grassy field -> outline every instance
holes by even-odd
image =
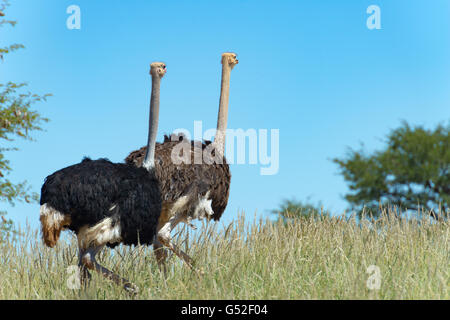
[[[98,257],[100,263],[134,282],[141,289],[137,295],[131,296],[110,282],[95,274],[88,289],[69,289],[74,283],[74,270],[67,267],[77,264],[77,248],[74,240],[70,243],[61,242],[54,250],[43,246],[37,231],[20,231],[25,235],[14,241],[4,241],[0,243],[0,299],[449,299],[450,233],[449,222],[430,223],[429,219],[417,220],[399,220],[385,216],[375,223],[365,220],[359,224],[352,218],[299,219],[286,223],[281,222],[259,221],[248,224],[242,216],[228,226],[205,225],[195,235],[182,228],[176,238],[178,243],[194,258],[196,265],[204,271],[204,276],[199,276],[185,267],[175,255],[167,261],[170,268],[166,276],[159,271],[151,247],[119,247],[114,250],[104,249]],[[189,243],[183,239],[190,238]]]

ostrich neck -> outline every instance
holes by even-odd
[[[160,94],[160,86],[161,78],[157,76],[152,76],[152,87],[150,103],[149,128],[148,141],[147,145],[147,149],[143,164],[143,167],[149,170],[154,167],[155,151],[156,140],[158,125],[159,114]]]
[[[225,141],[227,125],[228,113],[229,96],[230,82],[231,68],[228,64],[224,62],[222,66],[221,94],[220,97],[218,118],[217,125],[217,130],[214,142],[218,150],[223,154],[225,150]]]

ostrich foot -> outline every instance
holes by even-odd
[[[126,282],[123,287],[126,292],[133,296],[134,296],[138,294],[139,292],[139,288],[134,284],[130,282]]]

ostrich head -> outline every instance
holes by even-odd
[[[222,64],[230,66],[231,69],[233,69],[236,64],[238,64],[237,54],[231,52],[227,52],[222,54]]]
[[[166,71],[167,71],[165,63],[159,62],[154,62],[150,64],[150,74],[153,76],[158,76],[161,78],[165,75]]]

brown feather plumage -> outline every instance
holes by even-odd
[[[210,193],[209,197],[212,201],[212,208],[214,212],[212,217],[216,222],[220,219],[227,205],[229,194],[231,175],[226,159],[223,156],[223,164],[194,164],[194,159],[195,153],[206,148],[212,141],[199,142],[197,141],[191,141],[191,164],[182,163],[178,165],[173,163],[171,158],[172,150],[178,143],[189,142],[184,135],[179,135],[175,139],[165,135],[163,143],[156,143],[155,169],[157,177],[160,182],[161,191],[163,198],[163,202],[172,203],[184,195],[189,195],[194,196],[198,195],[203,196],[209,191]],[[139,167],[142,166],[146,151],[146,147],[143,147],[130,153],[125,160],[126,163],[133,164]],[[201,148],[194,148],[194,144],[201,144]]]

